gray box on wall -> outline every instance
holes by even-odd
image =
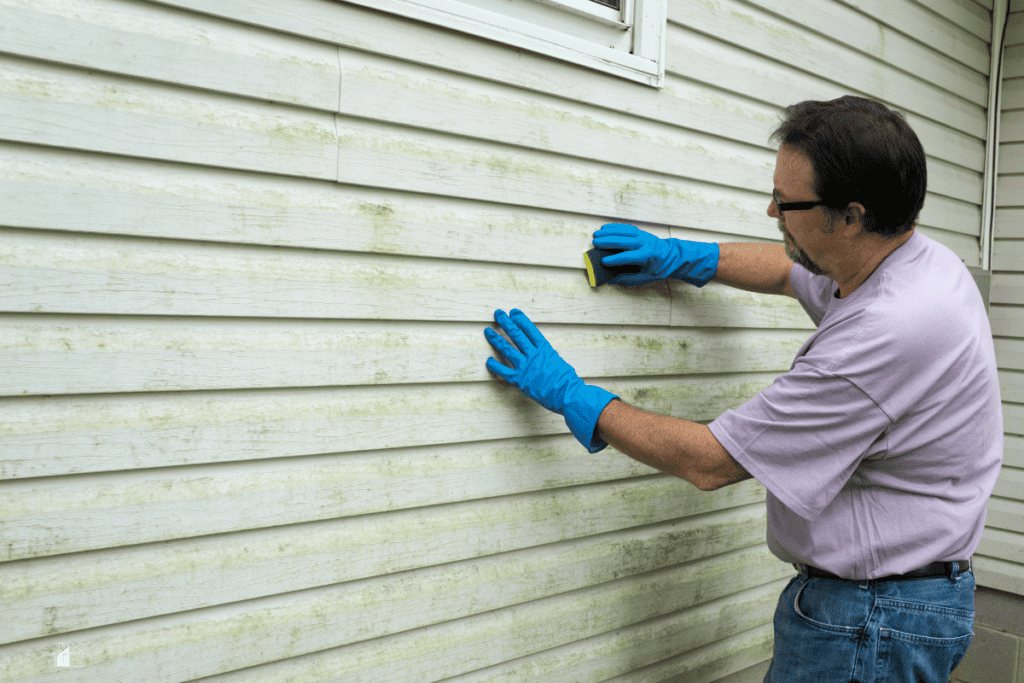
[[[978,267],[968,266],[968,269],[973,277],[980,291],[985,307],[987,312],[989,308],[991,272]]]

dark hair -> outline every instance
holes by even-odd
[[[785,108],[782,123],[770,139],[804,153],[812,163],[815,175],[815,191],[835,218],[851,201],[863,204],[866,210],[863,222],[865,231],[891,237],[906,233],[913,227],[924,202],[927,179],[925,154],[920,141],[901,114],[873,100],[851,96],[846,96],[830,101],[805,101]]]

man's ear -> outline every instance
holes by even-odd
[[[860,202],[852,202],[844,209],[844,223],[848,227],[858,226],[858,234],[863,232],[863,220],[866,213],[866,209]]]

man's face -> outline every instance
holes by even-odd
[[[780,213],[773,198],[768,208],[768,215],[777,219],[779,229],[784,235],[786,255],[793,261],[803,266],[812,273],[818,275],[828,275],[827,270],[820,265],[822,256],[826,258],[831,245],[827,235],[831,232],[831,223],[823,207],[819,206],[808,209]],[[774,187],[780,201],[810,201],[819,199],[813,189],[814,175],[812,163],[801,151],[781,146],[778,153],[776,171],[774,177]]]

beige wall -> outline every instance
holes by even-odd
[[[650,410],[706,422],[746,400],[785,369],[812,326],[798,305],[716,286],[590,291],[580,259],[594,229],[611,219],[635,222],[659,234],[706,240],[774,240],[779,233],[766,215],[775,154],[766,142],[782,105],[863,93],[905,111],[928,151],[930,186],[920,229],[978,264],[990,20],[986,9],[966,0],[919,5],[909,0],[678,0],[669,5],[666,86],[660,90],[333,0],[134,1],[118,0],[0,1],[0,280],[5,285],[0,345],[0,586],[5,586],[0,681],[97,680],[216,681],[630,681],[754,675],[771,653],[771,613],[791,570],[764,546],[764,490],[754,481],[706,494],[612,451],[585,454],[561,423],[488,377],[483,329],[497,307],[525,309],[581,375]],[[56,669],[51,655],[70,640],[81,650],[81,667]],[[1015,291],[1002,275],[993,280],[993,300],[1002,305]]]
[[[999,138],[999,170],[997,187],[994,238],[992,253],[992,304],[990,312],[1000,374],[1005,434],[1003,470],[988,509],[987,528],[977,561],[979,582],[1003,591],[1024,595],[1024,405],[1024,291],[1024,155],[1024,7],[1013,1],[1007,26],[1002,75],[1003,83]]]

